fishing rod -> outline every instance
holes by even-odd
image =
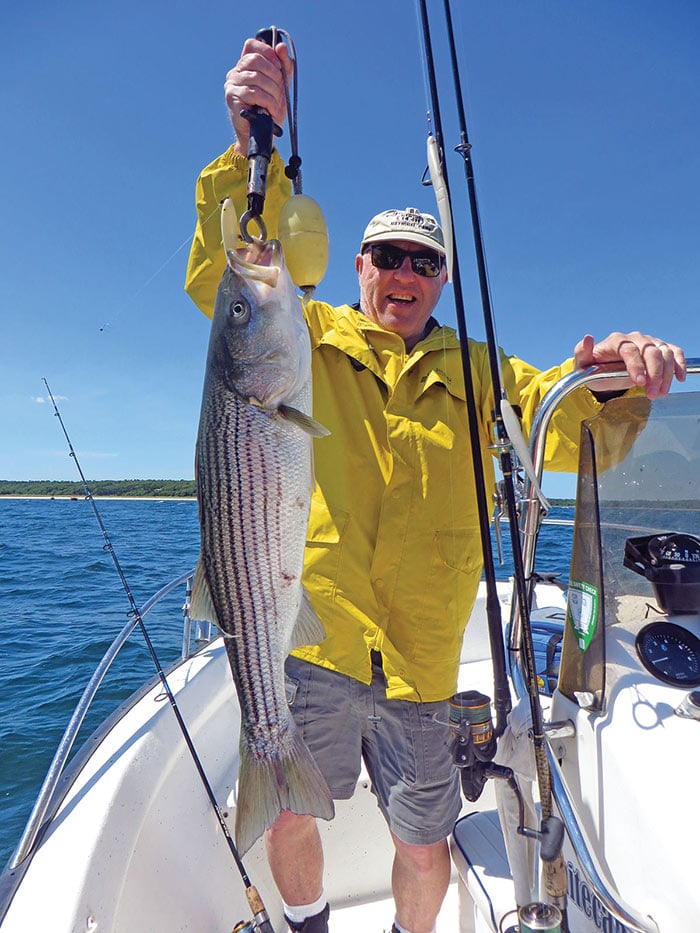
[[[504,389],[486,268],[486,263],[471,155],[471,144],[468,136],[449,0],[443,0],[460,128],[460,144],[457,149],[464,161],[488,352],[495,406],[493,414],[499,463],[504,480],[502,486],[505,497],[513,556],[515,586],[518,610],[522,623],[521,649],[532,719],[532,735],[541,805],[541,833],[544,883],[547,893],[562,915],[562,930],[567,931],[566,904],[566,875],[559,840],[562,836],[559,822],[552,815],[551,777],[547,760],[546,742],[530,626],[530,596],[528,582],[525,577],[516,505],[512,445],[503,415],[509,408]],[[426,0],[419,0],[436,133],[441,133],[438,96]],[[455,250],[455,301],[461,342],[466,329],[457,259]],[[449,184],[443,146],[440,138],[441,166],[449,196]],[[484,547],[486,579],[493,564],[488,561]],[[488,552],[492,548],[489,535]],[[469,368],[467,355],[465,371]]]
[[[494,735],[498,738],[505,730],[507,716],[511,708],[511,699],[507,677],[500,602],[498,597],[490,531],[490,517],[487,501],[486,483],[482,459],[480,455],[481,444],[478,418],[468,345],[468,335],[458,255],[454,242],[454,228],[447,169],[444,156],[441,116],[426,4],[425,0],[420,0],[420,11],[429,84],[435,143],[433,151],[437,150],[445,195],[441,200],[441,219],[452,235],[451,275],[453,284],[462,366],[467,404],[467,412],[478,512],[479,527],[484,563],[486,594],[486,610],[494,678],[494,704],[496,712]]]
[[[551,840],[561,837],[559,823],[552,815],[551,776],[547,759],[546,743],[530,624],[530,585],[525,576],[516,502],[511,439],[504,420],[504,412],[511,411],[505,394],[488,280],[471,151],[467,128],[463,96],[455,45],[450,0],[443,0],[460,131],[460,145],[455,149],[463,158],[469,201],[472,226],[495,406],[494,413],[496,441],[503,483],[515,571],[514,576],[521,630],[520,646],[532,720],[532,737],[541,807],[541,830]],[[551,901],[562,912],[562,931],[568,929],[566,913],[567,879],[560,845],[542,846],[544,884]],[[425,0],[420,1],[425,9]]]
[[[54,397],[46,379],[42,378],[50,399],[68,445],[70,457],[74,460],[81,479],[86,498],[90,503],[105,542],[104,548],[110,555],[128,599],[130,610],[129,614],[136,622],[142,633],[164,691],[170,704],[207,796],[210,802],[246,889],[246,895],[253,917],[255,928],[260,933],[274,933],[266,910],[258,891],[252,883],[244,866],[212,788],[180,711],[143,619],[100,514],[86,478],[81,467]],[[237,925],[235,929],[243,933],[251,932],[251,927]]]

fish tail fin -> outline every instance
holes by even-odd
[[[309,815],[328,820],[333,818],[335,811],[332,797],[327,784],[299,732],[295,728],[290,751],[287,755],[270,760],[256,760],[242,741],[241,750],[235,832],[236,844],[239,853],[242,857],[264,832],[272,826],[283,811],[288,810],[300,815]]]

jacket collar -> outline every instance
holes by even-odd
[[[426,388],[435,383],[442,383],[451,394],[464,400],[465,394],[458,339],[454,329],[439,324],[434,318],[430,318],[428,334],[407,354],[401,337],[380,327],[355,308],[345,305],[336,309],[335,327],[326,330],[319,343],[336,347],[362,367],[368,369],[389,386],[393,381],[387,369],[404,372],[419,366],[421,371],[420,379]]]

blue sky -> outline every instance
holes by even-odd
[[[209,323],[184,294],[182,285],[194,215],[193,189],[198,171],[232,141],[221,88],[246,36],[273,22],[292,33],[299,59],[299,126],[305,190],[323,206],[331,236],[330,266],[317,294],[335,303],[357,299],[353,257],[368,217],[389,206],[433,208],[432,192],[419,184],[425,164],[426,96],[415,4],[409,0],[374,0],[204,4],[147,0],[104,5],[75,0],[4,5],[0,17],[0,97],[4,132],[0,155],[2,205],[0,299],[3,351],[0,360],[0,478],[75,478],[75,470],[45,396],[42,377],[48,378],[88,478],[190,478]],[[453,6],[499,342],[509,351],[543,367],[568,357],[580,335],[638,328],[684,345],[691,355],[700,355],[700,7],[695,0],[504,0],[486,4],[470,0]],[[480,311],[461,162],[454,154],[449,165],[471,336],[481,337]],[[446,141],[450,149],[459,142],[446,65],[441,1],[431,0]],[[446,289],[437,316],[454,324],[451,293]],[[554,495],[565,492],[566,483],[547,488]]]

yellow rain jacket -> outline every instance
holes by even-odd
[[[328,634],[322,644],[294,651],[297,656],[369,684],[371,648],[382,652],[389,697],[423,702],[446,699],[455,692],[463,631],[473,606],[483,566],[459,344],[453,329],[436,325],[408,354],[400,337],[379,327],[351,306],[334,307],[313,299],[305,306],[312,347],[314,417],[332,432],[315,443],[316,490],[312,498],[303,581]],[[224,261],[220,235],[219,202],[230,195],[240,216],[245,209],[247,160],[230,150],[204,169],[197,184],[197,222],[185,288],[204,313],[211,316]],[[542,396],[559,378],[573,369],[572,359],[543,373],[516,358],[502,355],[504,386],[511,403],[521,407],[526,431]],[[580,421],[601,409],[588,390],[581,390],[553,420],[547,465],[549,469],[575,470]],[[470,359],[480,422],[482,456],[487,482],[494,482],[493,455],[492,395],[486,345],[470,340]],[[277,212],[290,190],[276,152],[270,166],[265,217],[269,237],[275,237]]]

